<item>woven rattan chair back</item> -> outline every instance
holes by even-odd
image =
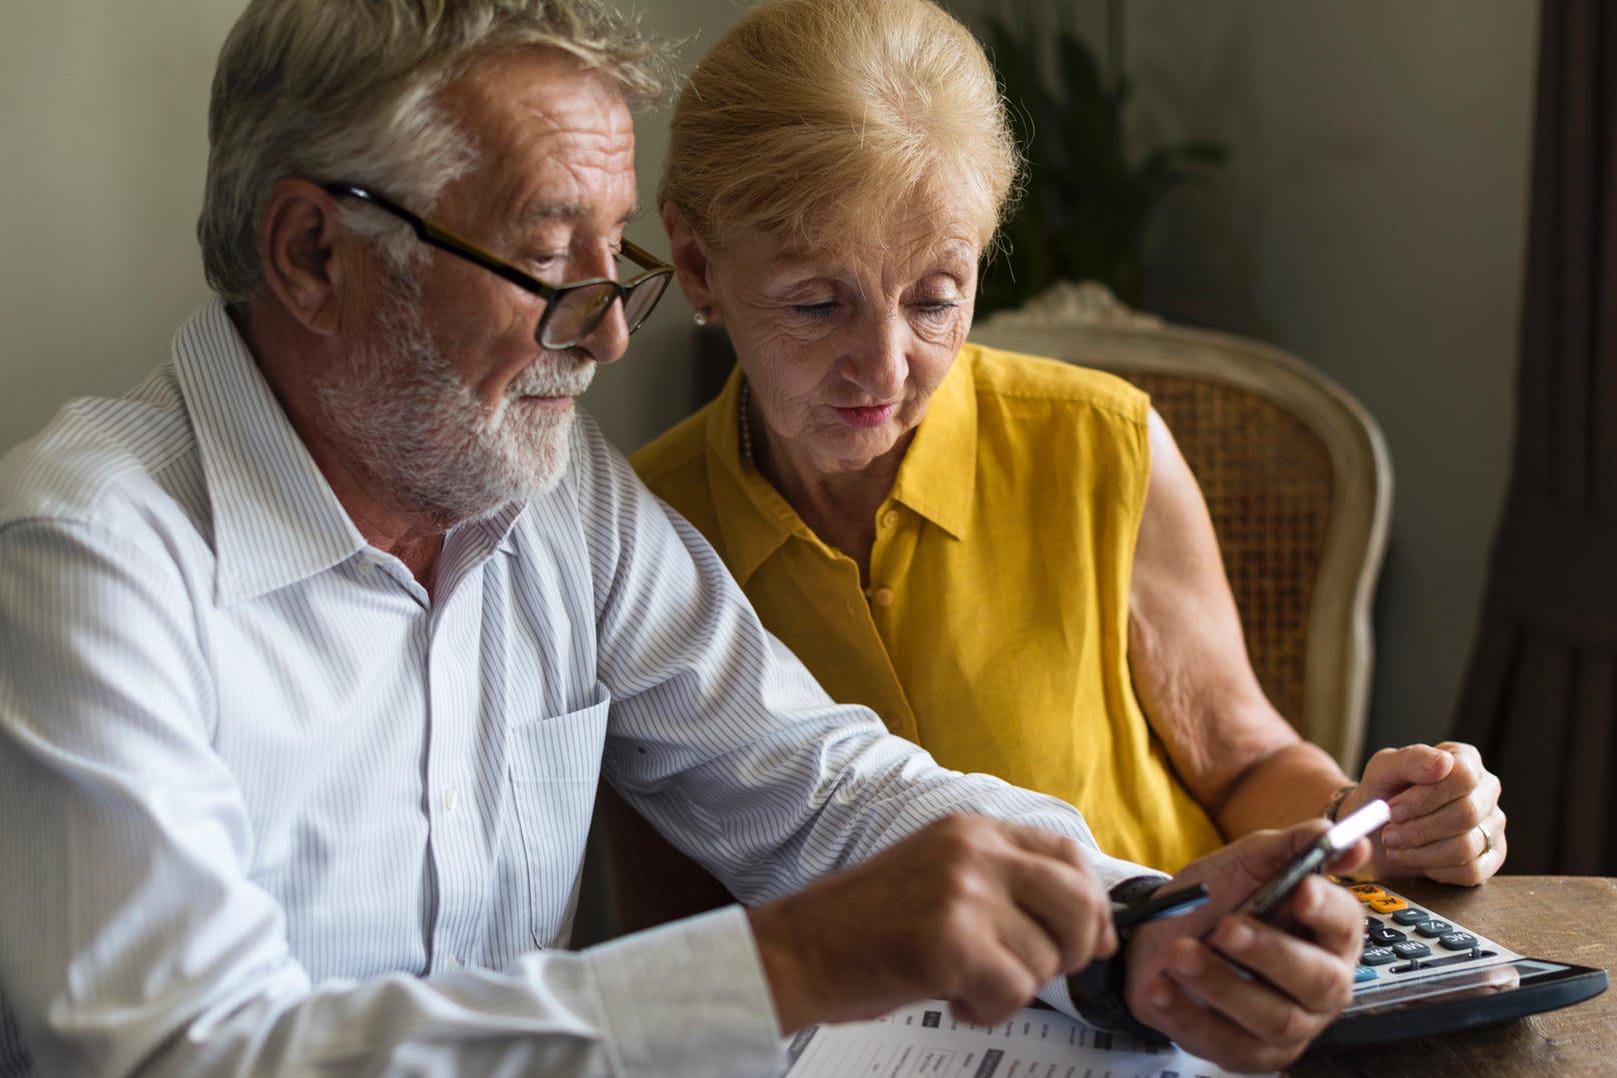
[[[1393,482],[1383,439],[1372,417],[1344,390],[1288,354],[1256,342],[1222,334],[1171,326],[1121,306],[1100,286],[1062,284],[1021,308],[978,322],[973,341],[1112,371],[1145,389],[1172,431],[1206,497],[1256,674],[1274,705],[1309,739],[1329,751],[1351,775],[1358,773],[1363,749],[1372,658],[1370,603],[1384,545]]]

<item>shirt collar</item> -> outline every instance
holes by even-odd
[[[972,519],[978,440],[978,419],[974,369],[978,348],[968,344],[958,353],[942,383],[936,388],[898,471],[891,497],[960,540],[968,536]]]
[[[974,371],[976,347],[968,345],[957,357],[932,399],[901,466],[891,496],[955,537],[964,539],[969,531],[976,473],[977,410]],[[741,459],[738,415],[742,376],[738,365],[711,406],[705,432],[711,486],[722,549],[735,577],[744,587],[754,572],[792,536],[825,547],[780,494],[750,463]]]
[[[216,561],[215,596],[222,603],[260,596],[327,570],[368,546],[291,425],[219,298],[215,298],[183,326],[174,340],[174,365],[195,433],[212,512]]]

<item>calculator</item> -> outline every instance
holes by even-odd
[[[1441,917],[1380,883],[1345,883],[1366,909],[1366,932],[1351,1003],[1312,1047],[1321,1048],[1371,1045],[1470,1028],[1566,1006],[1599,994],[1607,987],[1607,971],[1522,955],[1491,939]]]

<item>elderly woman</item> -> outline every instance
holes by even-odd
[[[839,700],[865,703],[950,768],[990,772],[1078,805],[1107,851],[1171,871],[1240,834],[1388,798],[1394,819],[1375,842],[1373,872],[1475,885],[1495,872],[1506,855],[1499,783],[1468,744],[1415,745],[1375,753],[1356,784],[1273,710],[1252,673],[1203,498],[1169,431],[1141,392],[1107,374],[967,344],[978,274],[1017,174],[1018,157],[991,69],[978,43],[954,20],[926,0],[773,0],[750,10],[697,67],[677,104],[659,202],[681,284],[699,323],[724,326],[740,362],[720,397],[634,456],[643,479],[711,540],[769,626]]]

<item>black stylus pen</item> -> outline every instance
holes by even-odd
[[[1159,894],[1137,903],[1119,906],[1114,909],[1114,928],[1120,933],[1134,926],[1162,917],[1180,914],[1205,904],[1208,899],[1208,891],[1204,884],[1198,883],[1187,887]]]

